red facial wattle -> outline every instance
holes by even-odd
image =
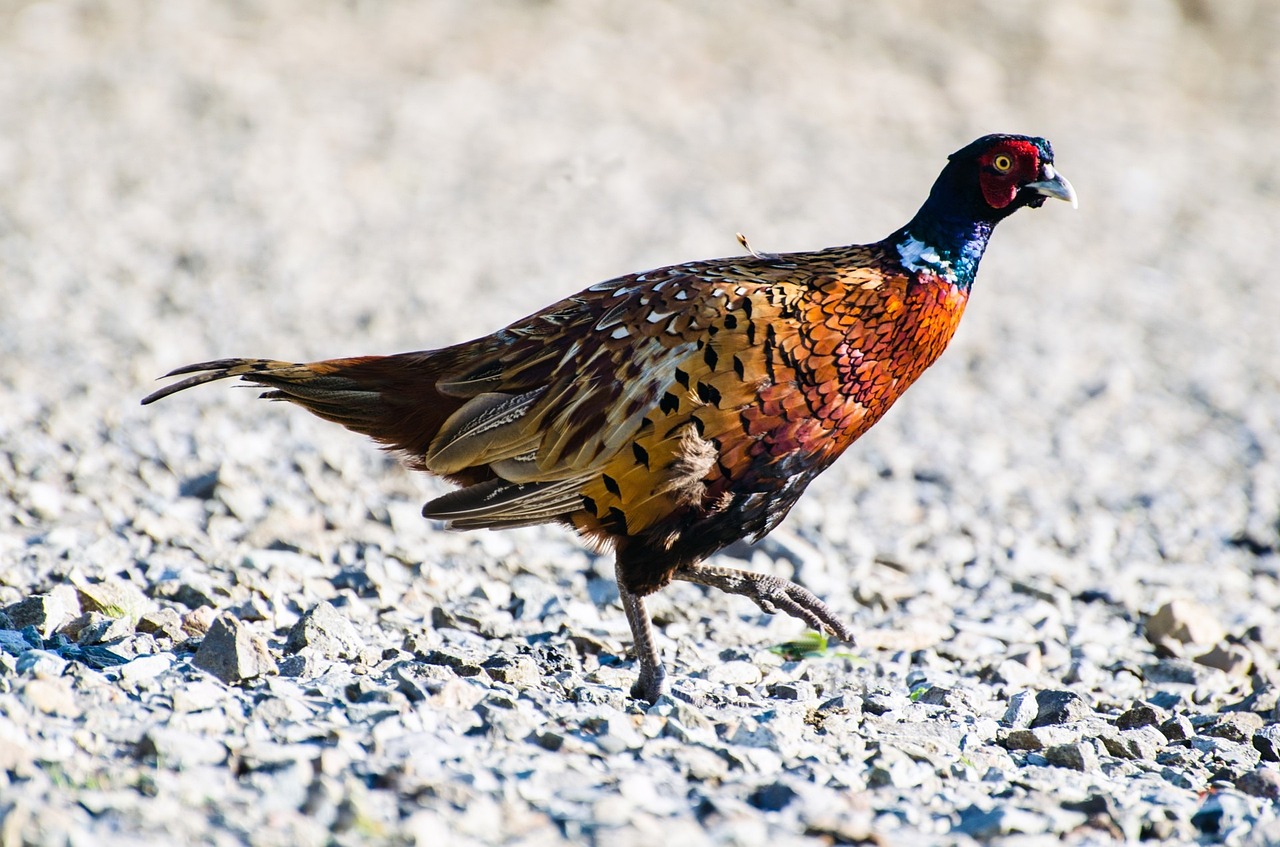
[[[984,199],[993,209],[1002,209],[1011,204],[1022,186],[1036,179],[1040,168],[1039,151],[1032,143],[1011,140],[995,146],[979,159],[979,183]],[[1008,167],[1001,170],[999,166],[1006,163]]]

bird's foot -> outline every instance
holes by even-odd
[[[631,696],[652,703],[668,690],[665,669],[661,662],[654,639],[651,624],[642,596],[632,593],[619,577],[618,583],[621,601],[634,637],[634,647],[640,670],[637,680],[631,689]]]
[[[653,666],[646,666],[642,663],[641,671],[636,681],[631,688],[630,694],[634,698],[646,701],[651,704],[655,703],[660,696],[669,692],[665,668],[660,664]]]
[[[735,569],[702,565],[683,566],[673,574],[675,578],[719,589],[729,593],[742,595],[752,600],[765,612],[772,614],[782,611],[805,622],[814,629],[827,632],[839,640],[852,644],[855,640],[852,628],[837,617],[826,604],[810,591],[790,581],[769,575]]]

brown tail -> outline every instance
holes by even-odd
[[[266,399],[290,401],[318,416],[374,438],[390,450],[402,451],[411,458],[423,456],[441,425],[465,400],[443,394],[436,388],[446,356],[434,351],[383,356],[370,356],[305,363],[292,363],[262,359],[224,359],[185,366],[170,372],[166,377],[195,374],[156,391],[141,400],[143,406],[191,387],[213,381],[235,377],[270,389],[259,395]]]

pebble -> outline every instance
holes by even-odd
[[[34,595],[3,608],[4,614],[8,616],[11,626],[17,630],[33,625],[45,639],[55,632],[79,613],[79,607],[74,594],[56,591],[48,594]]]
[[[1113,755],[1129,759],[1153,761],[1157,755],[1168,743],[1168,739],[1157,729],[1148,724],[1134,729],[1125,729],[1113,736],[1104,736],[1102,740],[1108,752]]]
[[[1194,661],[1199,664],[1218,669],[1231,676],[1247,676],[1253,664],[1252,654],[1245,647],[1235,644],[1224,643],[1216,646],[1211,650],[1196,657]]]
[[[1179,599],[1164,603],[1145,623],[1146,636],[1154,645],[1168,638],[1178,642],[1206,645],[1217,644],[1225,635],[1225,631],[1215,615],[1206,607],[1194,601]]]
[[[1029,728],[1039,713],[1035,692],[1023,691],[1012,696],[1000,722],[1006,726],[1013,728]]]
[[[1097,751],[1093,744],[1088,742],[1078,742],[1050,747],[1044,751],[1044,755],[1050,764],[1060,767],[1088,772],[1097,771],[1100,767],[1100,762]]]
[[[1032,723],[1033,727],[1070,723],[1092,715],[1092,710],[1084,699],[1076,692],[1061,690],[1040,691],[1036,695],[1037,714]]]
[[[193,666],[209,672],[228,685],[244,681],[276,670],[276,666],[265,645],[246,625],[230,614],[224,614],[216,619],[201,643],[192,661]]]
[[[1235,780],[1235,787],[1246,794],[1272,801],[1274,803],[1280,803],[1280,772],[1273,767],[1260,766],[1242,775]]]
[[[364,648],[364,644],[352,623],[327,601],[322,601],[306,611],[292,627],[285,644],[285,652],[297,653],[305,649],[315,655],[330,659],[354,659],[359,657]]]

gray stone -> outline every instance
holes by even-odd
[[[768,687],[769,696],[779,699],[810,702],[816,699],[817,695],[813,682],[802,681],[790,681],[775,683]]]
[[[1172,639],[1178,642],[1206,645],[1214,644],[1224,638],[1225,632],[1215,615],[1204,606],[1194,601],[1180,599],[1165,603],[1146,621],[1145,630],[1148,640],[1154,644],[1164,639]]]
[[[1044,755],[1050,764],[1060,767],[1086,772],[1098,771],[1100,767],[1100,760],[1094,744],[1086,741],[1060,745],[1048,748],[1044,751]]]
[[[868,692],[863,696],[863,711],[868,714],[880,716],[895,711],[904,709],[912,703],[908,697],[898,692],[880,689]]]
[[[1079,720],[1092,715],[1092,709],[1082,697],[1074,692],[1063,690],[1049,690],[1036,693],[1037,715],[1032,723],[1033,727],[1063,724]]]
[[[135,627],[131,619],[126,617],[108,617],[98,612],[90,612],[80,618],[76,633],[76,642],[83,645],[104,644],[121,641],[134,633]]]
[[[56,653],[44,650],[29,649],[18,656],[15,668],[18,673],[40,678],[54,678],[59,677],[63,674],[68,662]]]
[[[1116,722],[1117,729],[1130,730],[1150,726],[1158,726],[1167,716],[1163,711],[1147,703],[1137,702],[1126,711],[1120,715]]]
[[[1073,726],[1050,726],[1011,730],[1004,736],[1003,744],[1007,750],[1030,750],[1041,751],[1052,747],[1068,745],[1080,740],[1083,736],[1080,725]]]
[[[1190,720],[1182,715],[1175,715],[1160,724],[1159,728],[1162,734],[1171,742],[1184,741],[1194,737],[1195,731]]]
[[[163,608],[145,613],[140,617],[136,628],[138,632],[151,634],[157,636],[163,636],[173,642],[180,642],[188,636],[182,629],[182,617],[172,608]]]
[[[527,688],[535,685],[542,679],[542,674],[537,664],[531,656],[522,654],[517,656],[503,655],[496,655],[485,661],[481,666],[490,677],[496,681],[512,685],[518,688]]]
[[[67,622],[79,614],[79,606],[73,595],[69,596],[64,592],[52,592],[48,594],[34,595],[4,608],[4,612],[9,618],[12,626],[18,630],[33,625],[41,634],[46,639]]]
[[[353,659],[359,657],[364,647],[362,640],[349,620],[327,601],[322,601],[304,613],[290,630],[285,647],[287,653],[297,653],[305,649],[321,657],[329,659]]]
[[[1008,705],[1001,720],[1002,725],[1013,728],[1028,728],[1038,715],[1039,709],[1034,692],[1024,691],[1017,693],[1010,697]]]
[[[24,638],[20,632],[13,630],[0,630],[0,650],[10,655],[16,656],[29,650],[32,649],[32,645]]]
[[[1258,749],[1263,760],[1271,762],[1280,762],[1280,723],[1271,723],[1256,731],[1252,739],[1253,746]]]
[[[1231,676],[1247,676],[1253,663],[1252,655],[1247,648],[1237,644],[1221,643],[1207,652],[1195,657],[1195,663],[1218,669]]]
[[[225,687],[207,680],[202,679],[182,684],[173,691],[172,698],[174,712],[180,714],[200,712],[211,709],[227,700],[230,694]]]
[[[1036,835],[1050,831],[1053,821],[1045,815],[1030,810],[1007,805],[1001,805],[990,809],[982,809],[974,805],[959,811],[960,820],[954,831],[967,835],[980,841],[986,841],[1001,836],[1017,834]]]
[[[1157,755],[1168,743],[1168,739],[1155,727],[1147,725],[1132,729],[1123,730],[1113,736],[1104,736],[1102,740],[1108,752],[1122,758],[1154,761]]]
[[[756,685],[762,680],[762,674],[760,668],[750,661],[740,660],[733,660],[716,664],[707,670],[706,677],[709,681],[717,685]]]
[[[116,618],[127,618],[134,622],[143,614],[154,609],[154,603],[136,586],[131,583],[120,581],[108,581],[99,583],[79,582],[75,587],[82,610],[100,612],[109,617]]]
[[[206,765],[220,765],[227,759],[227,747],[216,739],[165,727],[155,727],[148,730],[137,743],[135,754],[140,758],[155,761],[157,765],[174,770],[184,770]]]
[[[264,643],[252,633],[248,626],[229,613],[216,618],[192,660],[193,666],[209,672],[229,685],[275,671],[276,667]]]
[[[1275,803],[1280,803],[1280,773],[1274,767],[1260,766],[1235,779],[1235,787],[1244,793],[1269,800]]]
[[[119,666],[122,681],[135,684],[154,678],[167,671],[173,666],[174,660],[172,654],[163,653],[151,655],[141,656]]]
[[[1251,745],[1216,737],[1197,736],[1190,741],[1191,749],[1207,755],[1206,766],[1214,772],[1214,778],[1232,781],[1258,765],[1261,758],[1260,752]]]
[[[1224,738],[1230,741],[1243,744],[1250,743],[1256,732],[1263,728],[1264,720],[1254,712],[1237,712],[1214,715],[1202,723],[1192,721],[1202,735]]]
[[[218,616],[217,611],[210,606],[200,606],[182,616],[182,630],[189,637],[202,637],[209,631]]]

